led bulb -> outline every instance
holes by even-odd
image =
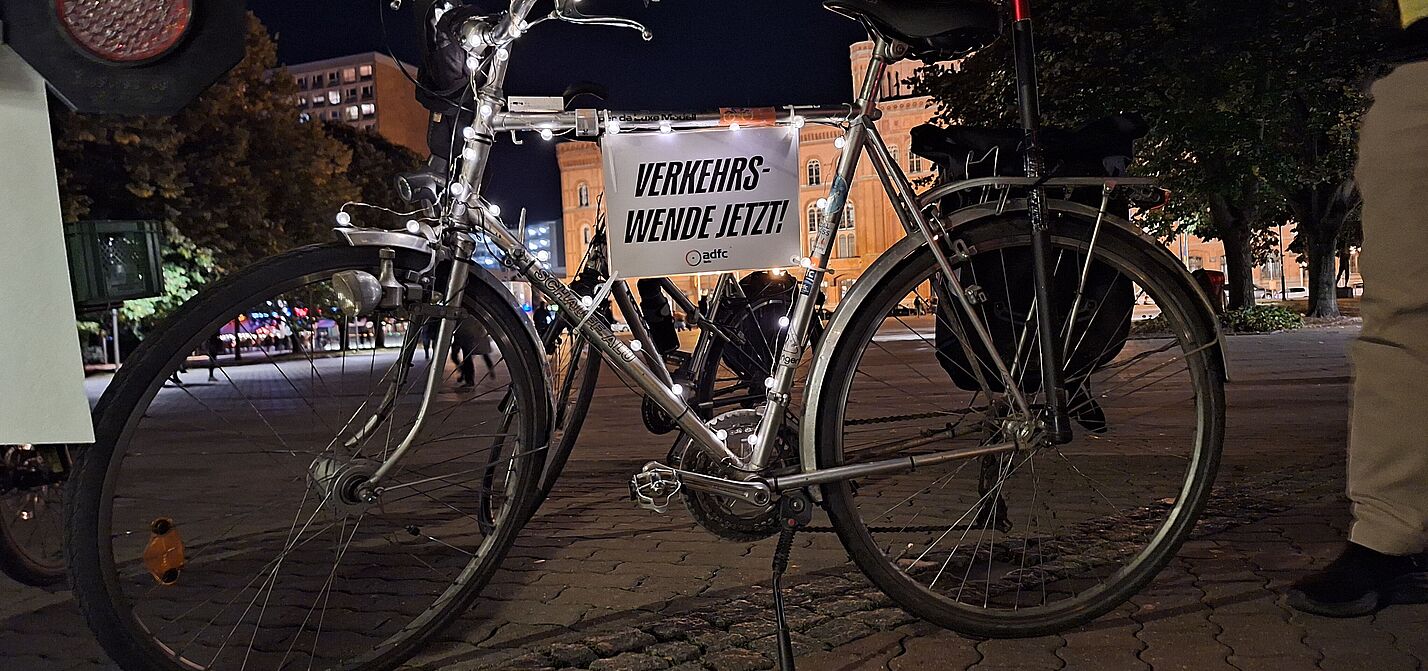
[[[821,198],[816,202],[818,209],[826,209],[829,201],[825,198]]]
[[[803,128],[806,122],[805,118],[801,116],[794,116],[792,119],[792,124],[794,128],[799,129]]]
[[[495,54],[498,61],[502,61],[503,62],[508,60],[510,55],[509,51],[506,47],[501,47],[496,50]]]
[[[672,132],[672,127],[669,121],[661,121],[659,128],[659,132],[664,134],[668,134]]]
[[[732,131],[738,131],[741,127],[739,123],[735,122],[730,124],[729,129]]]
[[[541,249],[543,250],[538,251],[536,255],[537,259],[542,262],[547,262],[550,258],[550,252],[547,250]]]
[[[487,103],[482,103],[479,108],[479,111],[482,117],[490,117],[493,113],[493,109],[491,105]]]
[[[757,444],[757,434],[751,434],[745,438],[745,442],[751,445]]]
[[[618,119],[610,119],[606,125],[606,129],[609,134],[619,134],[621,131],[621,125]]]
[[[581,305],[587,309],[591,308],[594,304],[594,300],[592,296],[582,296],[580,299]]]
[[[467,140],[471,140],[475,138],[477,133],[475,128],[469,126],[462,129],[463,138]]]
[[[811,268],[812,266],[811,258],[807,257],[803,257],[800,261],[800,265],[805,268]]]
[[[351,223],[351,215],[343,210],[336,215],[336,221],[341,226],[349,226]]]
[[[406,221],[406,230],[411,233],[415,234],[420,232],[421,228],[421,223],[414,219]]]
[[[770,389],[774,388],[776,381],[774,377],[768,377],[765,381],[766,387]]]
[[[462,152],[462,156],[465,160],[472,161],[476,159],[478,155],[478,151],[473,147],[466,147]]]
[[[478,58],[474,57],[469,57],[466,61],[466,68],[470,71],[477,71],[480,67],[481,62]]]
[[[840,136],[835,139],[834,143],[835,147],[840,150],[846,146],[846,140],[844,136]]]
[[[459,198],[465,195],[466,191],[465,185],[460,182],[455,182],[450,185],[449,189],[452,195]]]
[[[630,343],[630,347],[633,351],[637,352],[641,351],[643,348],[642,342],[638,340],[634,340]]]
[[[501,215],[502,210],[497,204],[492,203],[487,205],[487,210],[492,216],[497,217]]]
[[[778,321],[779,327],[782,328],[787,328],[790,324],[790,319],[786,316],[781,316]]]
[[[675,383],[671,388],[673,394],[682,398],[684,394],[684,388],[682,384]]]
[[[553,139],[554,135],[553,131],[549,128],[540,130],[540,137],[544,140],[549,141]]]

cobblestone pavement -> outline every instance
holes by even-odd
[[[848,565],[844,551],[830,533],[798,535],[786,590],[801,669],[1358,669],[1422,669],[1428,656],[1428,606],[1394,607],[1372,617],[1341,621],[1306,616],[1287,609],[1280,594],[1285,583],[1336,554],[1347,524],[1342,475],[1349,374],[1344,350],[1355,329],[1342,327],[1230,339],[1229,428],[1218,490],[1194,537],[1151,586],[1115,612],[1081,629],[1050,637],[1009,641],[968,639],[918,621],[894,606]],[[408,669],[771,669],[774,646],[768,579],[773,542],[733,543],[716,540],[695,526],[676,505],[663,517],[636,508],[626,500],[625,479],[645,461],[662,456],[664,445],[628,428],[639,423],[628,392],[607,374],[577,454],[543,513],[532,522],[479,603]],[[101,669],[107,667],[67,593],[47,593],[0,582],[0,669]]]

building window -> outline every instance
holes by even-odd
[[[374,90],[372,85],[366,85],[361,88],[361,95],[363,99],[371,99],[374,94]]]
[[[310,121],[312,116],[307,112],[303,112],[299,114],[299,123],[306,123]]]
[[[373,65],[363,65],[358,68],[359,76],[363,79],[368,79],[372,78],[373,74]]]
[[[304,91],[308,89],[308,80],[306,76],[296,76],[295,79],[297,85],[300,90]]]
[[[809,205],[807,212],[807,228],[810,233],[816,232],[823,219],[823,214],[821,208],[820,209],[815,201]]]
[[[856,245],[856,230],[839,230],[836,240],[835,253],[835,258],[854,258],[858,256]]]
[[[835,258],[852,258],[858,256],[856,246],[856,221],[854,207],[850,201],[845,208],[843,218],[838,231],[835,244]]]
[[[916,174],[924,172],[926,168],[925,167],[924,159],[914,153],[910,153],[908,163],[908,168],[909,174]]]
[[[341,97],[338,91],[333,90],[328,92],[327,96],[329,104],[336,105],[341,103]]]
[[[350,121],[358,120],[360,117],[359,107],[355,105],[350,105],[345,110],[346,119]]]
[[[357,87],[347,88],[347,97],[349,101],[356,99],[358,91]]]
[[[582,238],[584,245],[588,246],[590,244],[592,237],[592,228],[588,225],[582,226]]]
[[[360,106],[361,108],[361,114],[365,117],[369,117],[375,115],[376,111],[375,105],[371,103],[365,103]]]
[[[578,206],[583,208],[590,206],[589,190],[588,185],[582,182],[577,186],[577,194]]]
[[[307,97],[303,96],[304,97],[299,97],[298,102],[298,106],[305,108],[309,105],[309,101]]]
[[[347,68],[342,71],[342,77],[344,82],[352,82],[357,80],[357,72],[355,68]]]
[[[812,186],[816,186],[821,184],[821,164],[818,160],[814,159],[807,162],[807,185]]]
[[[1187,266],[1189,270],[1193,271],[1201,269],[1204,267],[1204,261],[1203,257],[1196,255],[1190,255],[1187,260]]]
[[[1270,259],[1260,266],[1260,275],[1262,281],[1276,281],[1282,278],[1283,274],[1283,269],[1282,262],[1277,259]]]
[[[327,74],[328,86],[335,85],[339,82],[339,73],[334,71]]]
[[[334,121],[339,118],[339,114],[337,110],[331,110],[327,112],[327,116],[328,120]]]

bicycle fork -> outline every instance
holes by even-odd
[[[1025,170],[1027,177],[1038,180],[1030,189],[1028,203],[1035,311],[1042,385],[1047,409],[1048,438],[1055,444],[1065,444],[1071,440],[1072,434],[1067,409],[1067,399],[1061,366],[1061,346],[1054,327],[1053,304],[1050,299],[1051,268],[1049,218],[1045,200],[1043,155],[1039,137],[1040,127],[1039,101],[1035,57],[1034,35],[1028,0],[1016,0],[1013,28],[1013,47],[1015,59],[1019,110],[1024,134]]]

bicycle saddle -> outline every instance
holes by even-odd
[[[883,37],[897,40],[910,46],[909,56],[928,62],[955,59],[990,44],[1000,34],[1002,23],[997,6],[985,0],[826,0],[823,4],[827,9],[862,22],[870,31]]]

